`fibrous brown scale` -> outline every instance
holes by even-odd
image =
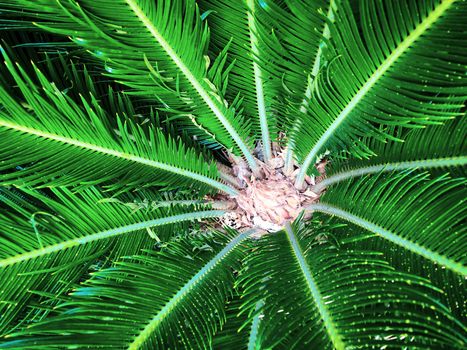
[[[223,167],[222,171],[231,178],[235,179],[239,194],[235,196],[218,195],[216,199],[225,202],[229,211],[221,220],[221,224],[237,229],[257,228],[258,232],[257,238],[269,232],[274,232],[283,228],[286,221],[293,221],[304,209],[308,205],[318,201],[320,195],[311,190],[312,186],[321,180],[322,176],[315,178],[306,177],[305,189],[298,189],[294,186],[295,178],[299,170],[296,166],[290,174],[286,174],[284,166],[284,152],[280,149],[267,164],[260,162],[261,174],[252,174],[247,165],[241,158],[230,156],[232,168]],[[325,162],[320,162],[317,167],[318,171],[323,175]]]

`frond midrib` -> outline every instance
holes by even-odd
[[[445,0],[440,4],[406,37],[382,63],[354,96],[344,109],[340,113],[333,122],[313,146],[304,161],[295,183],[297,187],[301,187],[304,181],[308,168],[314,162],[316,157],[329,138],[334,134],[337,129],[369,91],[396,61],[403,55],[405,51],[437,21],[452,4],[456,0]]]
[[[347,179],[375,173],[401,170],[414,169],[418,168],[422,169],[431,168],[442,167],[463,166],[467,164],[467,156],[458,156],[456,157],[448,157],[432,158],[421,160],[387,163],[383,163],[370,166],[357,168],[342,172],[337,173],[325,179],[312,188],[316,191],[319,192],[330,185],[343,181]]]
[[[309,205],[306,209],[312,211],[316,211],[335,216],[352,223],[378,235],[379,236],[399,246],[425,258],[441,266],[443,266],[451,270],[460,275],[467,276],[467,267],[458,262],[457,262],[446,257],[398,235],[358,216],[352,214],[335,206],[321,202],[321,203]]]
[[[181,168],[145,158],[103,147],[89,143],[51,133],[17,124],[4,120],[0,119],[0,127],[3,127],[31,135],[34,135],[42,138],[59,142],[100,153],[142,164],[179,175],[184,176],[203,183],[227,193],[234,195],[236,194],[236,190],[224,184],[206,176]]]
[[[130,232],[138,231],[148,228],[184,221],[222,216],[226,212],[221,210],[209,210],[203,211],[189,213],[185,213],[162,218],[155,219],[137,223],[123,226],[99,232],[82,237],[78,237],[62,242],[51,245],[13,256],[0,260],[0,268],[15,264],[21,262],[37,258],[73,247],[121,235]]]
[[[326,41],[330,39],[331,34],[328,22],[325,22],[322,34],[322,38],[315,57],[310,73],[311,79],[308,80],[305,92],[305,97],[302,101],[300,109],[301,112],[305,112],[308,101],[312,96],[313,90],[315,85],[313,84],[315,76],[317,76],[321,66],[321,58],[323,53],[323,49],[321,43],[325,43]],[[330,23],[334,23],[334,14],[333,9],[335,5],[335,0],[331,0],[329,4],[329,8],[326,16]]]
[[[232,252],[235,247],[256,231],[254,230],[250,230],[236,236],[217,254],[198,271],[164,306],[149,322],[145,327],[134,339],[128,347],[129,350],[135,350],[140,348],[169,313],[179,304],[185,295],[193,288],[202,281],[205,276],[221,261],[230,253]]]
[[[323,53],[323,49],[320,44],[330,39],[331,34],[330,29],[328,23],[325,23],[322,34],[322,39],[319,46],[310,72],[308,76],[307,84],[305,90],[304,97],[301,103],[299,111],[305,113],[307,109],[307,105],[312,95],[315,84],[315,78],[318,74],[321,64],[321,58]],[[287,144],[287,152],[285,161],[286,165],[286,172],[292,172],[293,166],[293,155],[295,148],[295,143],[291,137]],[[333,7],[335,6],[335,0],[331,0],[329,6],[327,17],[331,23],[334,21]],[[300,120],[298,117],[292,126],[292,134],[297,131],[298,131],[299,127]]]
[[[125,0],[131,9],[155,39],[161,47],[165,50],[172,60],[188,80],[193,87],[225,128],[232,138],[236,143],[246,158],[252,170],[257,170],[258,167],[255,160],[248,147],[234,128],[230,123],[228,119],[224,114],[210,95],[210,92],[205,89],[205,84],[199,81],[182,60],[171,46],[156,28],[152,22],[134,0]]]
[[[260,124],[262,139],[262,145],[264,153],[264,159],[266,162],[271,159],[271,143],[268,125],[264,92],[262,74],[260,67],[255,60],[259,55],[258,44],[258,40],[255,34],[256,30],[256,25],[254,16],[255,8],[254,0],[247,0],[247,6],[249,10],[247,14],[248,18],[248,24],[250,39],[250,43],[252,54],[252,62],[253,68],[257,102],[258,114]]]
[[[300,247],[290,222],[287,222],[285,226],[285,231],[293,250],[294,255],[300,267],[308,287],[319,312],[323,320],[324,326],[328,333],[332,343],[337,350],[345,350],[345,344],[335,325],[315,280],[307,263],[304,255]]]

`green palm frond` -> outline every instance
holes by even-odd
[[[253,122],[257,135],[261,135],[264,159],[268,161],[271,157],[271,141],[275,141],[277,134],[276,125],[277,121],[273,116],[273,101],[278,92],[280,85],[280,80],[271,78],[267,71],[275,67],[270,61],[271,57],[265,50],[262,37],[270,34],[269,31],[271,20],[264,8],[267,4],[255,0],[235,1],[228,2],[209,0],[204,0],[199,2],[201,10],[207,15],[206,20],[211,30],[211,42],[215,50],[220,50],[229,44],[229,59],[233,64],[229,80],[228,95],[232,98],[237,97],[239,93],[242,100],[242,107]]]
[[[179,141],[165,137],[162,132],[153,128],[148,137],[140,127],[129,120],[118,120],[118,137],[108,122],[108,117],[95,98],[90,105],[83,97],[82,101],[83,109],[46,79],[42,73],[36,69],[37,78],[41,87],[33,83],[20,66],[15,66],[8,56],[4,55],[8,67],[23,96],[23,104],[6,91],[5,87],[0,87],[0,101],[4,107],[0,110],[1,146],[4,159],[0,169],[8,172],[1,175],[2,184],[14,184],[24,186],[32,186],[44,184],[51,185],[95,184],[120,179],[119,186],[164,185],[170,187],[176,182],[192,186],[195,180],[199,189],[215,188],[232,193],[236,191],[216,180],[217,172],[214,162],[210,164],[192,150],[188,149]],[[15,170],[19,165],[21,170]]]
[[[177,216],[182,213],[189,212],[193,210],[206,212],[212,210],[215,212],[225,210],[225,206],[223,202],[193,199],[193,195],[190,191],[156,192],[142,189],[138,191],[130,193],[117,193],[113,196],[100,199],[98,203],[111,203],[112,205],[121,206],[125,210],[129,210],[130,215],[139,212],[146,217],[159,216],[161,212],[166,217]],[[187,220],[159,226],[147,227],[142,235],[143,241],[139,243],[137,235],[124,235],[116,237],[115,241],[109,254],[116,257],[129,256],[138,253],[145,249],[162,248],[171,240],[196,235],[200,227],[194,226],[192,220]],[[147,235],[151,238],[149,241]]]
[[[353,181],[351,180],[331,187],[326,193],[320,203],[311,205],[308,209],[336,216],[361,227],[438,265],[462,275],[467,275],[467,258],[464,253],[467,248],[467,236],[462,224],[466,219],[467,211],[465,206],[466,190],[466,178],[460,178],[452,179],[445,175],[431,180],[428,174],[396,173],[385,177],[381,175],[369,176]]]
[[[314,1],[310,3],[294,0],[285,1],[283,4],[268,0],[256,1],[258,7],[262,9],[257,16],[257,20],[266,24],[262,26],[267,28],[265,17],[268,18],[269,26],[272,30],[263,30],[259,32],[259,36],[263,53],[259,60],[259,66],[268,73],[281,96],[273,96],[271,100],[273,104],[273,109],[278,115],[281,122],[286,125],[288,141],[287,147],[288,151],[287,157],[288,171],[292,170],[292,153],[295,147],[294,134],[299,128],[301,120],[296,118],[296,109],[304,113],[316,86],[315,80],[324,63],[323,50],[324,45],[329,38],[330,32],[326,20],[333,21],[332,9],[335,1]]]
[[[73,100],[79,104],[83,97],[88,103],[92,104],[94,98],[98,100],[101,107],[108,112],[110,116],[123,116],[134,121],[140,121],[141,126],[149,122],[154,123],[146,108],[141,108],[141,101],[138,100],[120,91],[119,87],[114,84],[105,77],[100,70],[93,67],[91,69],[74,55],[61,53],[47,52],[37,59],[37,68],[43,73],[47,80],[52,81],[56,88],[61,91]],[[34,71],[28,72],[29,65],[27,60],[18,60],[19,50],[16,46],[11,55],[27,72],[30,76],[34,76]],[[109,120],[110,124],[116,126],[115,120]],[[144,114],[145,119],[142,119]]]
[[[322,47],[329,37],[329,27],[326,23],[326,20],[332,21],[332,8],[335,2],[325,0],[317,1],[307,4],[302,1],[292,0],[286,1],[284,6],[269,0],[262,1],[265,12],[275,17],[271,20],[275,28],[276,42],[267,39],[267,32],[262,38],[268,46],[269,56],[273,57],[282,51],[282,60],[277,59],[277,64],[282,65],[280,74],[284,76],[279,76],[289,93],[286,97],[295,104],[301,106],[307,104],[315,86],[313,82],[322,66],[323,52]],[[276,67],[276,71],[270,69],[270,73],[280,72]],[[272,53],[275,49],[278,52]],[[275,48],[274,45],[280,45]]]
[[[308,104],[307,113],[302,116],[303,126],[297,134],[297,154],[304,164],[296,184],[301,185],[309,167],[326,148],[333,150],[345,147],[358,147],[360,137],[372,136],[380,139],[391,138],[384,127],[397,125],[411,127],[436,123],[459,115],[453,107],[461,108],[466,97],[465,88],[465,58],[457,54],[459,47],[465,47],[466,40],[462,40],[463,30],[461,18],[465,17],[467,10],[465,4],[453,0],[439,1],[414,1],[410,7],[396,1],[381,2],[369,1],[361,3],[359,23],[347,1],[336,1],[335,24],[330,26],[331,35],[327,51],[328,67],[319,78],[317,90],[313,95],[313,103]],[[445,65],[454,60],[448,72]]]
[[[224,304],[231,291],[233,284],[233,274],[230,268],[234,269],[243,253],[239,246],[249,236],[249,232],[237,235],[231,232],[226,234],[201,237],[197,238],[204,248],[200,250],[193,250],[193,244],[184,240],[173,243],[160,252],[153,252],[116,263],[114,267],[98,272],[81,287],[72,293],[73,299],[63,305],[60,315],[43,324],[31,327],[21,335],[34,337],[0,345],[3,348],[33,347],[47,349],[79,345],[84,347],[117,346],[124,344],[130,349],[143,348],[176,347],[194,345],[201,349],[209,346],[213,335],[224,323]],[[41,338],[42,334],[62,333],[64,323],[66,325],[68,336]],[[112,328],[107,327],[109,320],[113,324]]]
[[[157,99],[165,111],[197,122],[203,131],[198,134],[213,141],[212,136],[228,149],[241,150],[252,167],[256,166],[250,150],[251,144],[249,125],[243,119],[221,96],[217,87],[209,81],[205,56],[209,40],[209,30],[202,23],[198,9],[194,1],[180,2],[167,1],[152,2],[137,0],[103,1],[82,1],[78,4],[72,1],[43,0],[33,2],[17,0],[0,3],[1,6],[20,12],[23,17],[30,13],[37,26],[53,33],[69,36],[77,44],[86,48],[93,55],[104,62],[108,73],[116,80],[126,85],[136,94],[148,95]],[[223,65],[217,65],[216,69],[223,70]],[[108,25],[113,22],[119,25]]]
[[[357,226],[347,225],[345,233],[340,241],[342,246],[344,246],[348,249],[354,249],[374,251],[378,251],[384,254],[384,259],[388,261],[397,270],[402,271],[429,279],[433,285],[443,291],[443,299],[453,316],[460,320],[464,325],[467,324],[467,316],[465,312],[467,305],[467,282],[464,276],[447,269],[441,268],[437,265],[415,253],[408,252],[406,249],[383,238],[378,236],[369,237],[368,232]]]
[[[247,255],[245,268],[241,276],[241,284],[245,290],[245,301],[243,307],[247,310],[255,310],[257,303],[262,301],[261,316],[258,338],[260,342],[256,349],[277,348],[291,349],[298,348],[322,349],[379,348],[383,347],[400,348],[407,346],[424,348],[430,345],[439,348],[462,348],[466,340],[463,326],[456,321],[434,295],[438,292],[427,280],[405,273],[397,272],[385,261],[377,251],[341,249],[337,243],[331,226],[326,227],[321,221],[313,221],[309,227],[302,227],[298,224],[286,227],[286,232],[281,232],[260,242],[252,254]],[[394,332],[404,329],[405,337],[394,337]]]
[[[445,176],[432,180],[425,174],[410,173],[406,174],[389,174],[387,179],[380,175],[380,180],[370,176],[345,183],[341,177],[353,170],[336,174],[328,179],[335,183],[337,179],[344,182],[340,185],[331,185],[329,192],[329,201],[333,204],[320,203],[315,209],[339,217],[345,222],[351,222],[360,228],[359,234],[343,238],[342,242],[349,242],[359,249],[381,251],[392,266],[407,272],[428,278],[436,286],[444,290],[449,307],[454,315],[465,322],[466,272],[465,250],[467,245],[465,228],[463,224],[466,214],[463,203],[465,199],[465,178],[450,179]],[[430,128],[432,134],[415,131],[410,135],[418,138],[407,138],[407,147],[398,143],[394,146],[396,151],[393,156],[396,161],[398,151],[402,161],[404,156],[416,156],[419,149],[418,141],[422,142],[438,135],[440,149],[445,149],[445,153],[439,154],[455,155],[459,145],[456,141],[456,132],[452,133],[453,137],[442,142],[442,125]],[[455,130],[461,131],[462,127],[456,120],[449,125]],[[380,194],[375,197],[376,201],[371,200],[372,190]],[[388,160],[392,159],[388,147]],[[430,146],[426,144],[426,149],[430,151]],[[433,147],[433,156],[437,155]],[[362,227],[368,231],[361,231]],[[463,138],[459,135],[458,141]]]
[[[411,129],[404,138],[402,142],[393,140],[383,143],[375,139],[369,139],[368,148],[374,151],[377,156],[366,159],[354,159],[334,160],[327,172],[328,177],[314,187],[316,191],[320,191],[326,187],[349,178],[378,173],[382,171],[389,172],[410,169],[428,169],[439,168],[442,172],[446,167],[453,172],[459,172],[464,175],[463,170],[467,162],[467,146],[466,141],[467,127],[463,119],[460,117],[441,125],[431,126],[426,129]]]
[[[104,260],[113,257],[136,254],[142,248],[149,248],[157,242],[151,239],[146,230],[163,225],[173,224],[181,221],[201,219],[223,215],[221,210],[195,210],[196,206],[178,206],[162,207],[147,213],[140,211],[135,213],[129,208],[110,202],[103,202],[104,197],[95,187],[77,195],[63,189],[51,191],[54,198],[38,192],[26,190],[18,194],[2,191],[1,200],[6,206],[6,211],[0,215],[1,226],[3,230],[0,236],[0,280],[2,319],[1,333],[5,332],[28,305],[33,297],[32,290],[59,294],[80,278],[90,265],[99,259]],[[34,206],[34,201],[40,204]]]

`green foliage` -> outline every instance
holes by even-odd
[[[330,189],[323,197],[319,204],[310,205],[314,210],[332,214],[365,228],[371,228],[374,233],[388,240],[453,271],[463,275],[467,274],[465,250],[467,242],[462,224],[467,215],[465,204],[465,186],[467,182],[465,178],[450,179],[444,176],[430,180],[428,175],[405,173],[391,175],[386,178],[382,175],[378,176],[362,177],[355,181],[347,181]]]
[[[467,243],[465,111],[467,48],[466,28],[467,2],[460,0],[316,0],[98,0],[0,0],[1,57],[0,80],[0,348],[11,349],[351,349],[381,348],[402,349],[465,349],[467,341],[466,311]],[[300,164],[296,188],[300,188],[316,160],[327,152],[326,178],[312,189],[322,194],[319,201],[279,231],[254,239],[259,229],[238,232],[217,219],[230,210],[222,200],[239,192],[218,166],[233,154],[242,156],[254,174],[279,146],[287,147],[287,168]]]
[[[461,40],[463,29],[461,18],[467,13],[463,3],[448,1],[420,1],[411,1],[411,6],[406,6],[397,1],[361,1],[358,22],[349,3],[345,1],[336,1],[335,22],[340,24],[331,27],[331,37],[326,52],[329,64],[320,76],[313,103],[308,104],[301,128],[295,137],[300,140],[297,145],[297,152],[307,168],[324,148],[334,150],[350,147],[355,155],[364,155],[370,151],[362,145],[359,138],[371,136],[383,140],[391,138],[386,129],[394,125],[413,127],[437,123],[461,114],[452,107],[461,108],[466,97],[465,88],[465,57],[456,53],[465,48],[466,42]],[[446,72],[446,62],[451,62],[450,70]]]
[[[215,135],[215,139],[228,148],[234,147],[235,143],[243,143],[237,133],[241,132],[244,140],[249,134],[249,127],[222,98],[222,86],[216,86],[208,79],[208,66],[204,58],[209,40],[209,30],[202,22],[197,8],[193,2],[160,1],[156,3],[135,0],[127,1],[82,1],[78,3],[69,1],[59,2],[47,0],[39,0],[25,6],[21,1],[8,3],[11,8],[25,10],[23,16],[29,12],[34,19],[34,24],[54,33],[70,36],[75,43],[84,47],[95,57],[103,61],[106,70],[116,81],[126,84],[130,89],[130,93],[148,95],[157,100],[164,110],[179,117],[192,118],[198,121],[201,130],[196,133],[203,138],[213,142],[211,135]],[[221,60],[209,74],[213,76],[228,68],[223,65]]]
[[[445,124],[424,129],[412,129],[402,136],[403,142],[399,140],[391,140],[385,143],[372,139],[367,140],[368,146],[377,155],[368,159],[342,158],[336,157],[326,173],[330,176],[314,188],[320,189],[348,178],[356,177],[375,173],[416,168],[436,174],[442,174],[448,167],[450,172],[458,175],[465,176],[465,166],[467,162],[467,148],[465,136],[467,132],[467,127],[462,118],[458,118],[446,122]]]
[[[24,102],[16,101],[3,87],[0,91],[0,99],[4,110],[0,112],[2,131],[2,147],[6,153],[12,153],[2,165],[2,169],[10,169],[16,166],[22,167],[21,171],[3,175],[2,184],[35,185],[43,183],[54,186],[66,184],[95,184],[121,178],[115,186],[131,186],[171,184],[175,181],[190,183],[195,179],[206,184],[217,184],[212,179],[216,177],[215,165],[209,165],[192,150],[186,150],[184,145],[164,136],[162,132],[155,129],[149,130],[149,140],[140,127],[129,120],[117,119],[117,133],[109,126],[108,117],[100,107],[98,100],[91,96],[91,104],[81,97],[82,107],[48,81],[42,73],[36,69],[37,78],[41,85],[39,90],[20,66],[15,68],[13,62],[5,55],[7,67],[24,97]],[[76,169],[76,161],[87,165],[80,169]],[[128,176],[128,167],[132,167],[132,174]],[[22,145],[22,152],[18,152],[18,144]]]
[[[36,191],[25,190],[21,192],[2,191],[0,198],[5,207],[5,213],[0,216],[3,230],[0,236],[0,267],[3,271],[0,286],[4,302],[0,305],[2,313],[1,333],[11,329],[32,298],[37,300],[36,293],[55,293],[59,295],[66,290],[84,274],[94,262],[111,261],[117,257],[138,254],[142,248],[154,248],[155,242],[147,239],[147,231],[162,225],[175,224],[182,221],[222,215],[223,211],[209,210],[198,211],[192,206],[173,205],[148,211],[133,211],[129,208],[109,201],[104,201],[101,193],[95,187],[74,195],[68,190],[63,188],[49,193],[53,198]],[[178,225],[159,234],[161,239],[168,240],[172,231],[185,228]],[[42,309],[50,302],[46,301]],[[41,303],[40,297],[36,302]]]
[[[331,230],[337,226],[317,221],[304,226],[297,222],[282,232],[260,241],[253,253],[246,258],[244,271],[239,282],[245,291],[245,302],[242,308],[254,310],[259,301],[263,301],[262,316],[257,337],[257,348],[269,348],[279,345],[284,348],[294,348],[299,347],[317,349],[338,348],[336,349],[367,347],[403,346],[403,339],[395,339],[391,336],[398,330],[410,328],[412,332],[423,333],[424,326],[431,329],[429,335],[419,337],[410,345],[422,348],[429,346],[449,346],[455,338],[460,346],[464,340],[462,324],[454,325],[449,310],[438,303],[439,293],[424,279],[396,271],[382,258],[382,253],[369,250],[346,249],[338,245],[338,241]],[[419,322],[424,319],[423,325]]]
[[[140,347],[149,348],[193,347],[204,348],[209,345],[211,336],[221,327],[225,320],[223,307],[232,287],[234,278],[232,271],[242,256],[242,249],[235,249],[249,235],[232,236],[230,242],[227,236],[214,233],[215,244],[211,237],[198,237],[195,242],[185,239],[171,244],[160,252],[149,252],[144,256],[137,255],[116,262],[113,267],[96,273],[78,289],[72,293],[75,302],[65,304],[61,316],[25,331],[29,335],[52,334],[51,338],[45,338],[39,342],[37,338],[16,342],[15,347],[26,348],[30,347],[47,349],[74,346],[97,348],[102,347],[120,347],[124,344],[133,350]],[[59,330],[69,334],[65,336],[55,334]],[[194,249],[194,243],[198,244],[201,248]],[[113,327],[108,327],[110,321]],[[77,338],[77,333],[83,336]]]

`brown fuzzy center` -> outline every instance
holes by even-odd
[[[294,186],[295,178],[299,170],[297,166],[287,175],[284,166],[284,152],[277,152],[275,157],[266,164],[260,162],[261,172],[260,176],[253,175],[242,158],[231,157],[232,168],[225,167],[220,170],[235,180],[239,191],[238,195],[229,197],[220,195],[217,199],[226,202],[229,210],[221,220],[222,224],[236,229],[257,228],[259,237],[269,232],[274,232],[282,229],[287,221],[293,221],[304,209],[308,205],[318,201],[320,194],[312,192],[312,187],[321,180],[322,176],[316,178],[306,177],[305,188],[300,190]],[[320,173],[324,175],[324,161],[316,166]]]
[[[253,178],[246,188],[241,190],[239,195],[235,199],[238,206],[242,222],[248,226],[257,227],[269,231],[276,231],[280,229],[286,221],[291,220],[297,217],[301,210],[303,197],[288,178],[279,173],[277,173],[268,178],[258,180]]]

